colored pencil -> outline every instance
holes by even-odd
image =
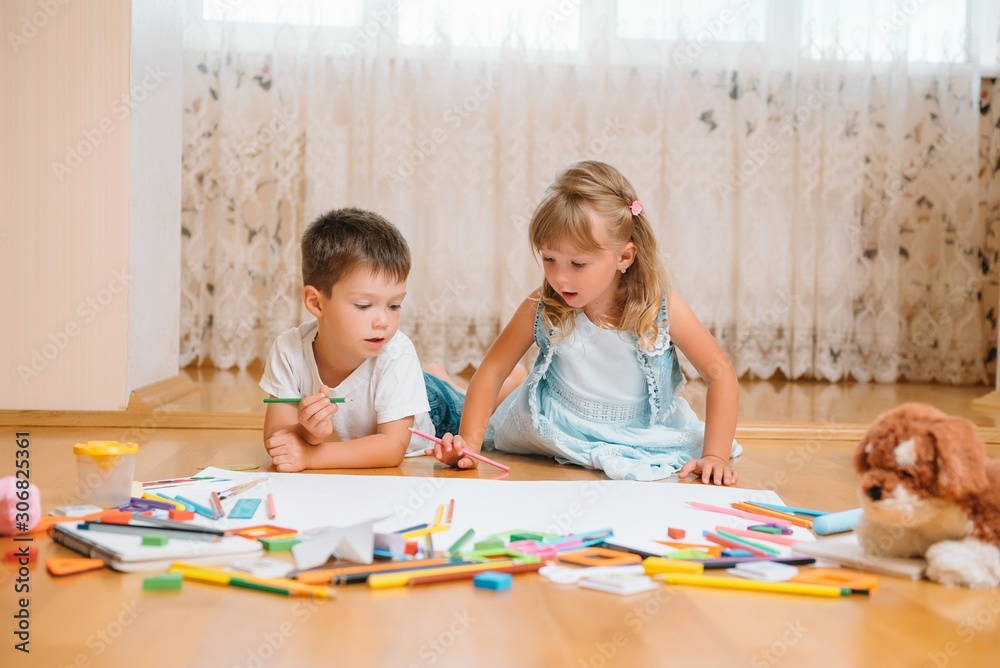
[[[260,578],[248,575],[237,574],[223,570],[176,562],[171,567],[170,572],[180,572],[184,578],[203,582],[247,588],[290,596],[305,596],[317,598],[326,598],[330,595],[326,587],[307,585],[292,580],[276,578]]]
[[[829,597],[839,597],[851,594],[851,590],[839,587],[788,582],[766,582],[735,578],[675,573],[667,573],[653,577],[669,584],[679,584],[708,587],[806,595]]]
[[[451,499],[449,503],[445,521],[446,524],[451,525],[453,520],[453,516],[455,503],[455,499]]]
[[[424,575],[439,575],[463,572],[480,572],[499,569],[498,568],[517,565],[514,560],[499,560],[488,563],[465,564],[454,566],[443,566],[439,568],[429,568]],[[406,586],[414,575],[410,572],[374,574],[369,577],[367,582],[370,588],[376,589]]]
[[[808,557],[789,557],[753,556],[751,557],[725,557],[699,560],[704,566],[705,570],[720,569],[724,569],[732,567],[739,563],[763,561],[769,561],[791,565],[810,565],[815,563],[816,559]]]
[[[273,397],[263,398],[263,403],[284,404],[294,404],[301,403],[302,399],[301,397],[289,397],[281,398]],[[338,397],[330,397],[329,399],[330,403],[344,403],[352,401],[348,398]]]
[[[737,536],[759,540],[787,546],[792,546],[801,541],[791,537],[754,531],[747,529],[743,529],[721,526],[716,526],[716,532],[720,532],[724,531],[733,534]]]
[[[437,566],[452,563],[448,558],[433,558],[435,559],[416,560],[401,562],[395,562],[383,564],[374,564],[300,571],[294,574],[295,578],[301,582],[314,585],[329,583],[333,578],[362,573],[367,575],[378,572],[412,569],[424,566]]]
[[[757,549],[773,556],[779,556],[781,551],[769,545],[762,544],[729,532],[728,530],[720,530],[716,532],[721,536],[745,545],[749,548]]]
[[[449,530],[451,527],[447,525],[434,525],[436,526],[431,526],[401,534],[404,540],[410,540],[438,532]]]
[[[433,526],[436,526],[440,525],[444,516],[444,511],[445,509],[443,504],[439,504],[437,509],[435,518]]]
[[[226,515],[225,511],[221,503],[220,497],[218,493],[214,491],[212,491],[209,498],[211,506],[214,511],[220,518]]]
[[[269,493],[266,498],[266,502],[267,514],[269,519],[274,519],[276,516],[276,506],[275,499],[273,493]]]
[[[776,511],[817,517],[827,514],[829,514],[828,511],[821,511],[809,509],[758,502],[747,502],[761,507]]]
[[[467,571],[447,574],[432,575],[426,576],[417,576],[410,579],[408,585],[413,586],[431,584],[461,580],[473,579],[481,571]],[[491,572],[498,572],[515,574],[519,573],[536,572],[545,564],[539,561],[534,563],[492,568],[488,569]]]
[[[504,471],[509,472],[509,467],[505,465],[490,459],[472,451],[467,448],[462,448],[463,455],[464,455],[491,465]],[[408,429],[416,435],[424,438],[438,444],[442,443],[441,439],[411,427]]]
[[[750,546],[741,542],[720,536],[712,532],[706,532],[704,534],[707,539],[725,547],[737,549],[743,549],[748,551],[757,556],[773,556],[762,550]]]
[[[765,523],[772,523],[787,527],[791,524],[789,521],[759,514],[744,511],[739,509],[716,506],[709,504],[688,501],[688,505],[697,509],[720,513],[752,520]]]
[[[733,508],[746,512],[765,516],[771,518],[771,522],[778,523],[774,520],[782,521],[786,521],[791,524],[811,529],[813,520],[760,507],[750,503],[732,503]]]
[[[456,554],[461,548],[474,534],[474,529],[469,529],[447,549],[450,554]]]

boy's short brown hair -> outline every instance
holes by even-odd
[[[401,282],[406,280],[411,266],[411,258],[407,243],[397,228],[379,214],[358,208],[342,208],[325,213],[308,226],[301,243],[303,285],[315,287],[329,298],[333,286],[343,277],[358,268],[366,268]]]

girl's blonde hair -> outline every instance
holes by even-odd
[[[632,185],[617,169],[605,163],[594,161],[583,161],[574,164],[561,174],[548,189],[530,221],[529,236],[536,257],[542,248],[567,243],[584,252],[608,250],[601,247],[593,235],[592,219],[606,223],[609,237],[614,244],[623,245],[631,241],[635,244],[637,254],[633,263],[621,277],[617,298],[622,311],[617,326],[618,331],[631,331],[645,348],[652,348],[658,334],[657,320],[664,295],[668,294],[667,275],[657,251],[655,236],[644,213],[632,215],[631,206],[638,198]],[[540,293],[543,318],[558,339],[573,330],[574,309],[544,279]]]

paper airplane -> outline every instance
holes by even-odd
[[[310,530],[299,535],[301,542],[292,547],[292,554],[298,569],[303,570],[320,566],[333,557],[363,564],[373,563],[374,537],[373,525],[390,517],[382,516],[345,527],[325,527]]]

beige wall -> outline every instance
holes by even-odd
[[[177,339],[165,349],[129,347],[129,306],[147,291],[170,313],[169,301],[161,289],[136,292],[136,284],[149,277],[130,258],[130,205],[134,183],[132,123],[140,104],[154,104],[163,87],[145,91],[146,102],[129,104],[129,93],[146,73],[130,69],[131,0],[6,0],[0,4],[0,83],[4,98],[0,105],[0,211],[0,274],[4,322],[0,334],[3,382],[0,386],[0,409],[113,410],[127,405],[130,376],[151,383],[173,353],[170,375],[176,373]],[[160,154],[156,169],[179,180],[179,160],[171,152]],[[148,222],[164,211],[162,198],[154,208],[134,208]],[[179,240],[179,225],[165,220]],[[174,250],[169,244],[162,251],[166,257]],[[179,133],[179,104],[174,120]],[[175,139],[168,127],[165,142]]]

